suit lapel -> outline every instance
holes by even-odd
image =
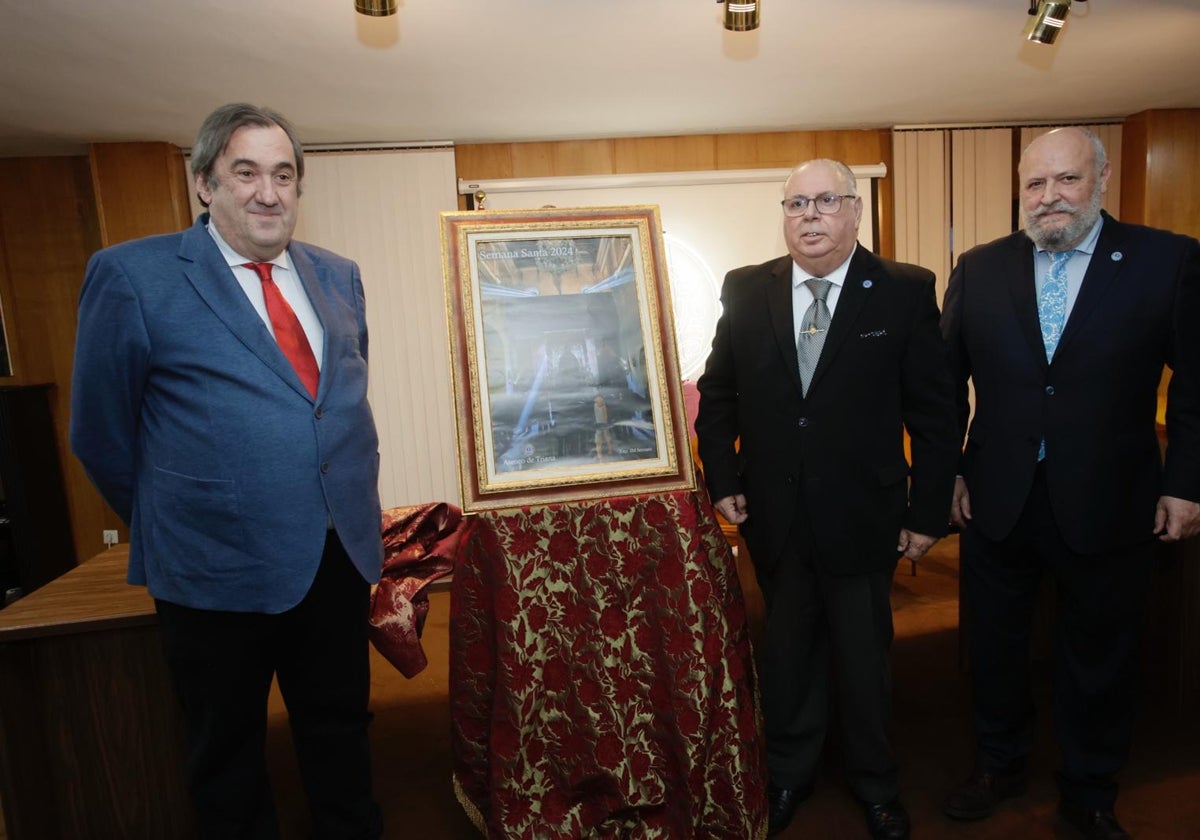
[[[1018,324],[1035,357],[1043,365],[1047,365],[1045,350],[1037,307],[1034,253],[1033,242],[1023,233],[1019,233],[1010,240],[1011,247],[1006,264],[999,266],[1001,277],[1007,279]]]
[[[1081,287],[1066,323],[1056,351],[1056,357],[1069,345],[1082,330],[1089,316],[1094,312],[1097,305],[1105,296],[1120,271],[1123,255],[1119,247],[1122,239],[1116,222],[1105,213],[1104,220],[1097,243],[1082,281]]]
[[[321,282],[322,270],[310,257],[306,249],[294,242],[289,244],[288,250],[293,266],[296,270],[306,294],[322,326],[324,337],[318,389],[318,398],[327,386],[326,379],[333,374],[331,366],[326,363],[330,356],[330,346],[335,337],[331,327],[332,322],[328,299]]]
[[[767,304],[770,319],[781,356],[786,360],[785,367],[789,372],[798,393],[803,390],[799,373],[793,312],[792,261],[790,257],[784,257],[772,264],[766,286]]]
[[[185,262],[184,275],[202,300],[235,337],[286,383],[305,397],[310,398],[308,392],[233,275],[206,228],[207,218],[206,213],[183,236],[178,256]]]
[[[828,333],[809,387],[810,394],[817,387],[842,346],[853,331],[853,327],[869,297],[875,281],[870,276],[878,267],[878,262],[870,251],[859,245],[855,250],[839,295]]]

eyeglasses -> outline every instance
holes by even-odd
[[[783,199],[781,203],[785,216],[792,217],[798,217],[806,214],[809,204],[812,203],[820,214],[835,214],[840,211],[844,199],[858,197],[854,195],[831,194],[827,193],[813,198],[805,196],[795,196]]]

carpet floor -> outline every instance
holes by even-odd
[[[1038,840],[1076,836],[1055,820],[1056,794],[1052,776],[1057,759],[1052,730],[1048,619],[1035,635],[1035,669],[1039,722],[1028,794],[1005,803],[992,818],[980,823],[957,823],[941,815],[941,803],[946,791],[966,775],[972,758],[968,676],[960,666],[957,540],[953,536],[937,544],[913,577],[903,562],[894,578],[893,595],[896,635],[893,651],[894,708],[893,743],[900,765],[901,793],[913,819],[915,837],[927,840]],[[478,836],[452,791],[448,694],[449,593],[435,592],[423,641],[431,665],[414,679],[406,680],[380,657],[374,655],[372,688],[375,789],[384,813],[387,837],[469,840]],[[1152,644],[1147,645],[1147,677],[1131,761],[1123,774],[1118,816],[1138,840],[1193,840],[1200,837],[1200,716],[1195,708],[1182,708]],[[834,745],[830,745],[813,797],[803,805],[781,839],[858,840],[867,836],[860,814],[842,779]],[[273,692],[268,752],[285,839],[307,837],[307,815],[281,699]],[[745,562],[740,569],[753,635],[761,630],[762,601]],[[6,836],[0,813],[0,840]]]
[[[940,542],[911,575],[907,561],[898,568],[892,589],[896,634],[893,650],[894,709],[893,740],[900,766],[902,795],[912,817],[915,837],[928,839],[1035,840],[1075,836],[1055,821],[1056,793],[1052,775],[1057,759],[1052,731],[1050,662],[1041,656],[1035,666],[1039,723],[1028,794],[1005,803],[991,819],[978,823],[956,823],[941,814],[943,796],[968,773],[972,757],[968,676],[960,666],[958,627],[958,551],[956,537]],[[451,785],[450,726],[447,691],[449,593],[434,592],[423,641],[431,665],[413,680],[406,680],[378,656],[373,662],[373,734],[376,793],[384,812],[387,836],[465,840],[479,836],[456,801]],[[1161,680],[1148,677],[1132,757],[1123,777],[1117,815],[1138,840],[1189,840],[1200,837],[1200,714],[1180,709]],[[856,840],[867,836],[861,815],[842,778],[834,745],[830,745],[813,797],[803,805],[782,839]],[[282,704],[277,695],[272,699],[272,724],[268,747],[286,837],[306,837],[306,814]],[[748,569],[741,569],[753,634],[761,628],[761,600]],[[1035,652],[1049,643],[1035,640]]]

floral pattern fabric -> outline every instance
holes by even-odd
[[[425,590],[429,584],[453,571],[462,529],[462,514],[456,506],[445,503],[390,508],[382,512],[383,569],[380,581],[371,590],[369,637],[376,650],[406,677],[411,678],[427,667],[427,659],[420,642],[420,635],[429,610],[428,594]]]
[[[766,836],[765,762],[746,614],[732,554],[706,500],[697,492],[683,492],[481,513],[467,518],[451,592],[450,682],[455,784],[459,799],[483,834],[495,838],[691,838],[744,840]]]

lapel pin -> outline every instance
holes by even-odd
[[[873,283],[871,280],[867,279],[862,282],[862,286],[864,289],[868,289],[872,287]]]
[[[1118,261],[1122,260],[1123,256],[1122,252],[1116,251],[1111,254],[1111,259],[1114,261]]]

